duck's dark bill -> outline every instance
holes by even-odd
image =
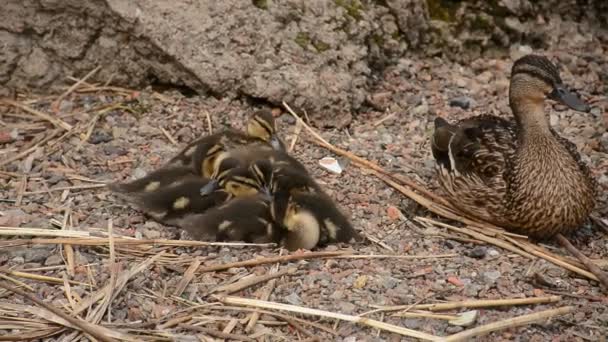
[[[553,91],[550,95],[550,99],[551,98],[562,103],[575,110],[583,112],[589,112],[590,106],[584,102],[575,94],[569,91],[562,85],[557,85]]]
[[[207,184],[201,187],[200,192],[201,196],[205,196],[210,194],[215,191],[218,187],[218,182],[215,180],[210,180]]]

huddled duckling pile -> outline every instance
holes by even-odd
[[[230,129],[203,137],[190,143],[164,166],[142,178],[128,183],[117,183],[110,186],[111,190],[122,195],[132,204],[146,214],[163,223],[177,226],[187,231],[195,239],[215,241],[240,241],[260,243],[275,242],[290,250],[308,249],[334,242],[348,242],[358,235],[347,218],[297,159],[287,153],[276,133],[274,118],[269,111],[262,110],[253,113],[247,124],[247,133]]]

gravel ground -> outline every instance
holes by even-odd
[[[509,340],[524,341],[595,341],[604,339],[608,330],[608,299],[595,282],[589,281],[541,259],[533,261],[494,246],[441,236],[448,231],[421,226],[412,219],[430,213],[360,168],[341,160],[345,170],[340,176],[321,169],[318,160],[332,153],[313,144],[303,132],[293,151],[352,218],[355,228],[369,236],[371,241],[351,246],[329,246],[324,250],[351,249],[361,254],[434,255],[449,254],[453,257],[430,259],[327,259],[298,261],[280,264],[279,271],[297,265],[298,273],[278,278],[269,300],[354,315],[373,310],[374,306],[486,299],[537,297],[559,292],[563,294],[560,303],[481,309],[477,325],[570,304],[576,311],[546,322],[500,331],[479,339],[483,341]],[[52,219],[62,222],[69,207],[69,222],[77,230],[105,230],[111,218],[115,234],[153,239],[179,239],[181,233],[175,228],[162,226],[130,208],[104,188],[47,191],[56,188],[95,184],[87,180],[114,181],[139,177],[161,165],[191,139],[207,132],[207,112],[215,131],[226,125],[241,127],[247,114],[253,110],[251,103],[183,96],[176,92],[158,93],[148,88],[139,92],[101,91],[75,93],[64,99],[58,109],[62,119],[75,126],[74,133],[55,143],[62,132],[33,153],[3,166],[0,176],[1,198],[20,202],[20,207],[9,201],[0,202],[0,226],[50,228]],[[429,142],[435,115],[453,120],[483,113],[510,116],[506,95],[511,60],[482,59],[465,66],[437,60],[403,59],[379,78],[367,100],[368,110],[355,116],[353,123],[343,130],[321,130],[321,134],[332,143],[391,170],[406,175],[437,191]],[[211,289],[251,274],[262,275],[275,267],[271,264],[196,274],[179,299],[171,296],[194,257],[200,257],[203,266],[277,255],[278,250],[266,247],[169,247],[160,245],[147,249],[123,246],[116,249],[116,259],[123,271],[164,250],[167,254],[131,279],[111,304],[111,319],[104,316],[103,325],[109,320],[121,328],[135,329],[134,323],[152,323],[140,329],[162,331],[186,341],[187,330],[157,326],[168,314],[188,307],[190,302],[202,303],[215,302],[208,294]],[[570,111],[559,105],[550,106],[552,127],[576,144],[601,186],[597,216],[608,220],[608,100],[600,62],[608,52],[600,45],[583,57],[556,50],[547,54],[562,64],[562,78],[595,107],[589,115]],[[26,247],[1,248],[0,267],[83,282],[93,281],[100,287],[110,280],[108,247],[74,247],[74,274],[66,274],[66,247],[38,244]],[[49,126],[12,107],[3,107],[2,154],[10,157],[50,131]],[[337,332],[336,336],[312,327],[305,327],[325,340],[348,341],[400,341],[401,336],[349,323],[299,316],[319,323]],[[605,232],[590,223],[570,239],[587,256],[598,261],[608,270],[608,238]],[[443,337],[464,330],[439,319],[402,318],[376,313],[368,317]],[[302,333],[264,314],[255,329],[268,340],[295,340]],[[21,279],[49,304],[71,308],[63,285]],[[200,309],[196,321],[221,331],[231,319],[247,317],[245,312]],[[100,116],[87,142],[81,143],[81,135],[101,107],[131,99],[128,110],[117,108]],[[286,142],[291,143],[295,124],[289,115],[279,117],[279,129]],[[49,113],[53,98],[26,96],[31,107]],[[7,303],[31,305],[28,301],[0,289],[0,307],[7,311]],[[234,294],[249,298],[259,298],[266,287],[259,285]],[[89,286],[73,284],[70,290],[83,298],[92,291]],[[556,254],[567,255],[557,244],[543,244]],[[239,321],[232,332],[243,334],[245,324]],[[48,340],[59,340],[72,332],[68,330]],[[161,128],[178,142],[171,143]],[[19,191],[27,175],[25,193]],[[522,52],[513,50],[513,58]]]

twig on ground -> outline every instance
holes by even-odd
[[[309,252],[301,254],[294,254],[282,256],[263,258],[254,259],[243,261],[203,267],[199,270],[200,273],[217,271],[220,271],[236,267],[247,267],[273,263],[281,263],[296,260],[322,258],[329,258],[349,254],[352,252],[341,252]]]
[[[200,257],[196,257],[190,265],[184,274],[182,278],[176,287],[173,293],[174,296],[181,296],[183,292],[194,277],[196,271],[199,267],[202,261]]]
[[[561,234],[557,234],[556,237],[557,241],[572,254],[582,262],[588,270],[596,276],[598,280],[605,290],[608,290],[608,274],[602,271],[599,267],[583,254],[574,246]]]
[[[176,146],[179,145],[178,143],[172,135],[166,130],[163,127],[159,126],[158,128],[169,141],[172,144]]]
[[[69,131],[74,127],[69,124],[65,122],[58,118],[53,117],[47,114],[32,108],[24,104],[9,99],[5,99],[0,101],[0,102],[23,110],[53,124],[55,126]]]
[[[0,167],[8,164],[12,162],[20,159],[32,153],[45,144],[53,138],[59,133],[59,130],[54,130],[41,140],[34,145],[22,151],[15,155],[4,160],[0,161]],[[28,194],[26,191],[24,195]],[[46,192],[45,190],[40,193]]]
[[[81,79],[78,80],[63,93],[51,104],[51,107],[56,113],[58,110],[62,100],[70,94],[81,85],[85,83],[87,79],[94,75],[95,73],[101,69],[101,65],[99,65],[88,73]]]
[[[269,309],[289,311],[304,314],[336,319],[369,326],[375,328],[396,333],[405,336],[418,338],[423,340],[434,341],[440,339],[436,336],[410,329],[405,328],[371,319],[363,317],[330,312],[322,310],[314,309],[292,305],[266,301],[229,296],[221,299],[221,301],[230,304],[249,306]]]
[[[211,290],[210,293],[214,293],[221,292],[228,294],[240,291],[251,286],[277,278],[285,275],[289,275],[293,274],[297,271],[297,267],[282,270],[278,272],[257,276],[249,277],[236,282],[231,284],[219,286]]]
[[[526,325],[537,321],[551,318],[557,316],[561,316],[574,311],[574,307],[569,306],[547,310],[504,320],[488,324],[460,332],[440,340],[446,342],[467,341],[474,337],[484,335],[494,331]]]
[[[209,328],[197,326],[182,323],[178,325],[181,328],[189,330],[194,331],[205,333],[218,338],[225,339],[230,339],[240,341],[250,341],[255,342],[256,340],[245,335],[236,334],[230,333],[225,333],[221,331]]]
[[[0,287],[12,292],[31,301],[55,315],[68,322],[82,331],[102,341],[114,342],[114,340],[112,330],[83,321],[79,319],[75,318],[40,300],[34,296],[23,291],[0,282]],[[120,336],[125,334],[119,333]]]
[[[49,192],[69,190],[82,190],[91,189],[102,188],[108,186],[105,184],[89,184],[85,185],[80,185],[74,186],[60,187],[52,188],[45,190],[26,192],[25,191],[24,195],[32,195],[41,194]]]

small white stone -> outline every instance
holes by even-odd
[[[341,174],[342,170],[342,168],[336,159],[332,157],[323,157],[319,162],[320,165],[327,170],[337,174]]]

